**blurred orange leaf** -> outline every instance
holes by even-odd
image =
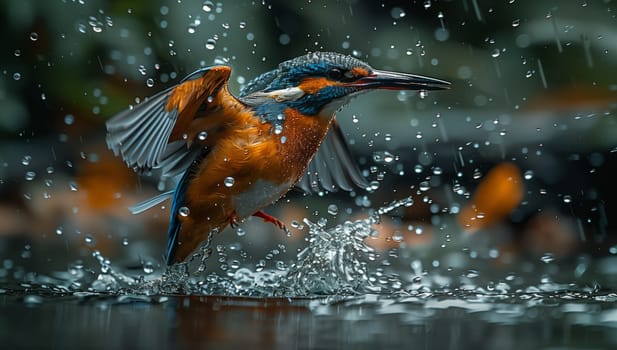
[[[516,165],[508,162],[504,162],[491,169],[477,188],[472,198],[472,201],[463,208],[458,216],[459,224],[469,232],[474,232],[482,228],[493,224],[505,218],[522,201],[524,194],[524,188],[522,176],[520,171]]]

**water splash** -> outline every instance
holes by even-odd
[[[96,250],[93,254],[101,269],[91,274],[74,274],[71,283],[79,287],[86,287],[87,291],[112,293],[149,295],[168,294],[223,295],[267,297],[282,296],[349,295],[391,292],[390,288],[375,277],[376,272],[371,269],[371,262],[376,260],[377,254],[373,248],[365,243],[366,239],[376,235],[374,225],[380,223],[382,216],[402,206],[411,206],[413,202],[411,196],[375,210],[366,218],[353,221],[348,221],[328,229],[323,221],[315,223],[307,219],[303,220],[308,230],[308,245],[297,254],[296,259],[285,268],[273,270],[240,268],[234,272],[223,276],[213,272],[206,273],[206,261],[213,251],[210,247],[214,234],[210,235],[206,241],[188,261],[171,266],[161,273],[151,273],[148,280],[143,276],[134,277],[113,269],[110,262]]]

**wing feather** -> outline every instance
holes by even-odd
[[[324,191],[334,191],[338,190],[351,191],[357,187],[364,189],[369,188],[369,183],[363,175],[353,157],[338,123],[333,119],[329,130],[323,142],[313,160],[309,163],[306,174],[302,177],[296,186],[308,193],[316,193]]]
[[[208,102],[209,108],[217,108],[212,104],[236,98],[225,89],[231,70],[228,66],[213,66],[200,69],[190,74],[179,83],[156,94],[133,107],[119,113],[107,121],[107,145],[117,156],[121,156],[127,165],[140,173],[154,169],[159,169],[161,179],[176,178],[187,170],[192,162],[201,152],[202,145],[184,139],[176,140],[171,135],[181,135],[186,127],[190,126],[196,115],[202,108],[209,96],[215,97]],[[149,209],[171,196],[167,192],[132,207],[132,211],[136,213]],[[201,112],[199,118],[208,117]]]

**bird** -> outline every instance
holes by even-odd
[[[375,69],[358,58],[334,52],[311,52],[281,63],[274,69],[260,75],[244,86],[236,97],[228,90],[228,83],[232,69],[229,65],[214,65],[198,69],[180,81],[132,107],[118,113],[106,122],[108,147],[138,173],[157,171],[162,179],[170,179],[176,184],[174,188],[130,208],[135,215],[172,198],[165,259],[168,266],[185,261],[202,243],[229,226],[233,227],[249,216],[259,217],[285,230],[284,223],[261,210],[278,200],[294,187],[309,193],[348,191],[370,187],[354,159],[334,114],[353,98],[371,90],[441,90],[450,88],[450,82],[425,76]]]

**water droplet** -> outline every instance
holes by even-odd
[[[123,246],[128,246],[129,242],[128,238],[124,237],[126,238],[121,239],[123,240],[121,241]]]
[[[572,197],[569,195],[564,195],[563,198],[563,202],[566,203],[571,203],[572,201]]]
[[[77,191],[78,191],[78,186],[76,182],[74,181],[70,181],[69,184],[70,191],[74,192]]]
[[[421,99],[423,99],[427,97],[428,95],[428,91],[426,90],[419,90],[418,94]]]
[[[393,19],[399,19],[405,17],[406,15],[405,11],[402,8],[398,7],[393,7],[391,10],[390,14]]]
[[[379,151],[373,153],[373,160],[377,163],[391,163],[394,159],[396,157],[387,151]]]
[[[202,6],[202,10],[205,12],[211,12],[214,6],[213,2],[211,1],[205,1]]]
[[[43,303],[43,299],[41,296],[35,295],[26,295],[28,296],[24,296],[23,300],[25,305],[31,306],[35,306]]]
[[[207,131],[202,131],[198,133],[198,140],[202,141],[206,140],[206,139],[208,135]]]
[[[21,74],[19,72],[15,72],[13,75],[13,79],[17,81],[21,79]]]
[[[239,23],[239,28],[242,29],[246,28],[246,24],[247,26],[246,22],[243,21]]]
[[[498,49],[494,49],[491,54],[492,57],[495,58],[499,57],[500,55],[500,50]]]
[[[555,259],[552,253],[546,253],[541,257],[541,261],[548,264],[549,263],[554,261]]]
[[[63,230],[64,230],[62,226],[58,226],[60,227],[57,227],[55,232],[57,235],[61,235],[63,234]]]
[[[292,228],[301,229],[305,228],[303,227],[305,226],[300,223],[300,222],[296,220],[292,220],[290,224]]]
[[[205,48],[209,50],[213,50],[215,48],[216,44],[216,40],[215,40],[211,38],[209,39],[208,39],[205,45]]]
[[[74,116],[71,114],[67,114],[64,118],[64,123],[67,125],[72,125],[74,122]]]
[[[25,174],[25,179],[26,181],[30,181],[34,180],[36,176],[36,172],[32,171],[27,171]]]
[[[178,209],[178,214],[183,217],[187,217],[190,213],[190,209],[188,207],[184,206],[183,206]]]
[[[34,32],[32,32],[29,37],[31,41],[37,41],[39,36],[38,33]]]
[[[528,170],[524,172],[524,178],[525,180],[529,180],[533,179],[534,175],[534,172],[532,170]]]
[[[30,164],[31,160],[32,159],[30,155],[26,155],[22,158],[21,163],[22,165],[27,166]]]
[[[328,204],[327,210],[330,215],[337,215],[338,213],[338,206],[335,204],[330,204],[329,206]]]
[[[152,262],[148,261],[143,264],[143,270],[145,274],[152,274],[154,271],[154,267]]]
[[[235,182],[235,179],[233,177],[229,176],[224,179],[224,185],[228,188],[233,186]]]
[[[419,185],[419,189],[424,192],[429,190],[430,188],[429,182],[427,181],[422,181]]]
[[[480,275],[478,271],[476,270],[468,270],[466,274],[465,273],[465,277],[470,278],[475,278],[479,276]]]
[[[84,242],[89,246],[93,246],[95,244],[95,240],[94,237],[88,234],[84,238]]]
[[[512,27],[518,27],[520,24],[520,19],[516,19],[512,21]]]
[[[236,233],[238,237],[241,237],[246,235],[246,231],[243,229],[239,227],[236,229]]]

